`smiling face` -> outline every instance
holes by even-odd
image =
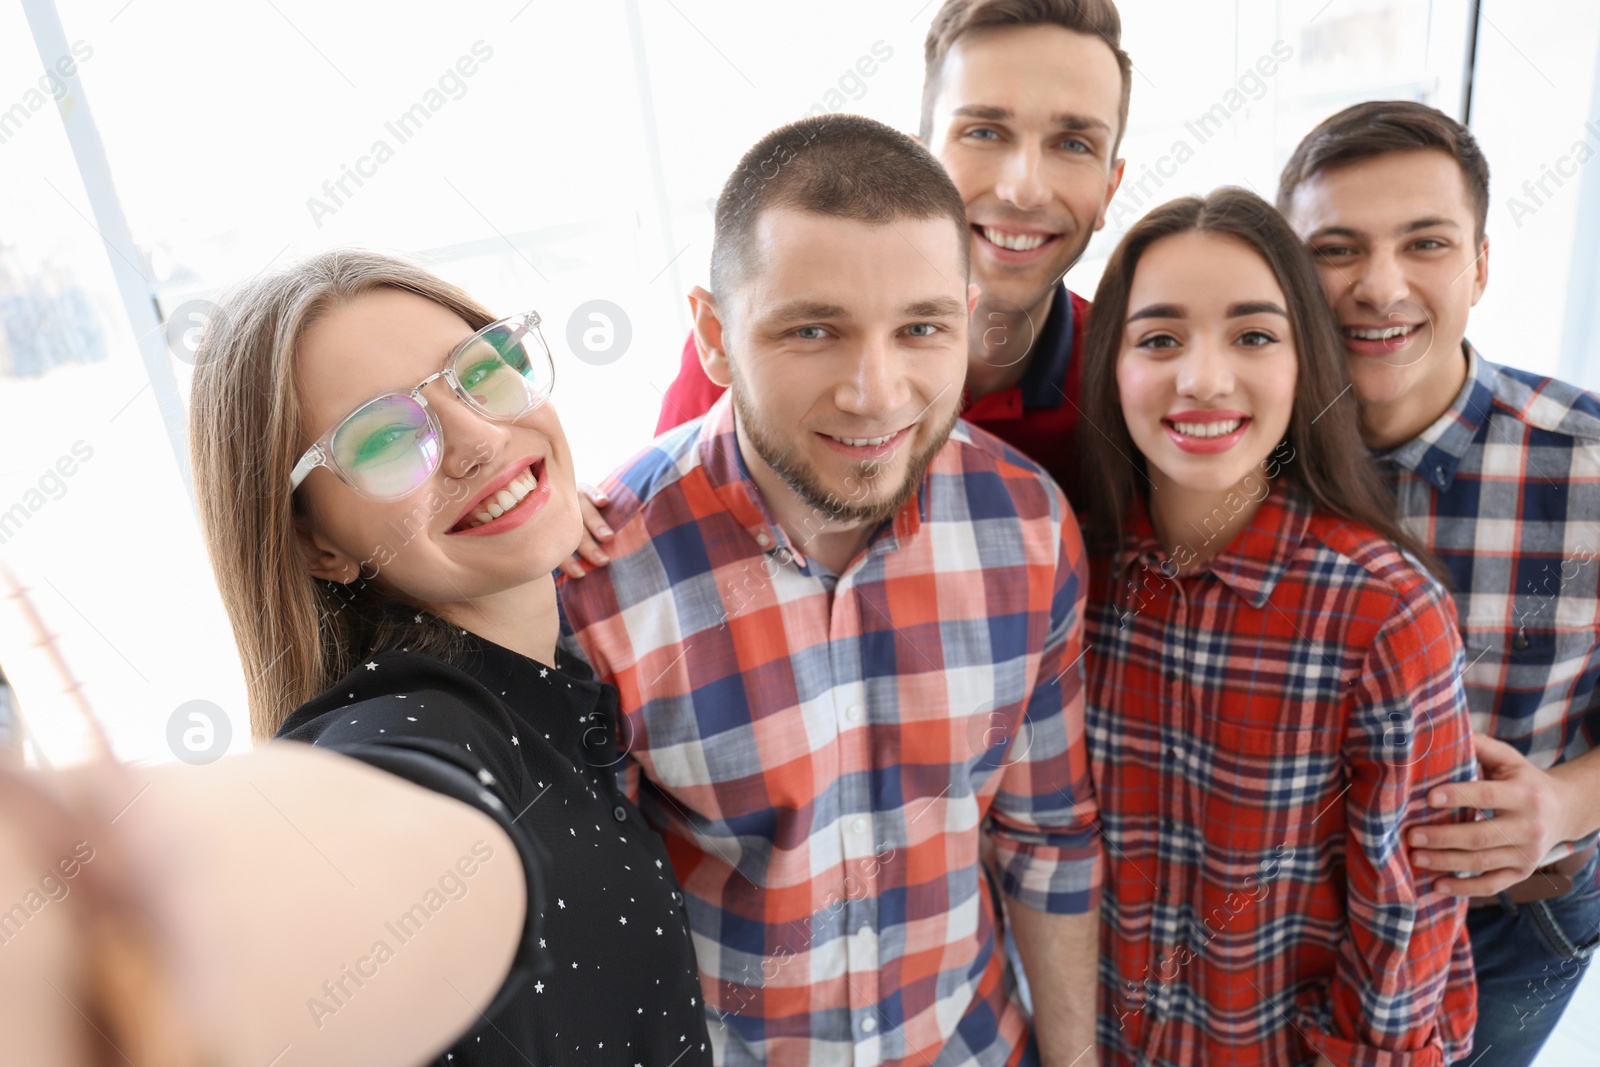
[[[873,224],[786,209],[764,212],[753,227],[754,268],[714,310],[707,294],[695,302],[703,345],[729,354],[714,376],[731,377],[740,446],[755,481],[777,516],[791,531],[817,528],[818,521],[845,528],[874,524],[892,514],[915,492],[928,462],[944,443],[957,416],[966,368],[966,324],[973,297],[965,280],[958,229],[949,217]]]
[[[1430,149],[1386,154],[1317,173],[1296,188],[1287,217],[1312,250],[1325,293],[1338,319],[1348,358],[1348,372],[1362,406],[1365,433],[1373,447],[1391,447],[1419,434],[1451,405],[1466,374],[1466,361],[1462,346],[1470,310],[1482,295],[1487,281],[1487,240],[1477,240],[1475,214],[1460,166],[1448,153]]]
[[[443,617],[452,617],[451,605],[505,595],[534,580],[545,579],[576,548],[582,528],[570,455],[557,415],[549,402],[512,422],[492,420],[472,409],[440,378],[422,392],[441,430],[438,468],[413,492],[397,501],[379,502],[362,495],[329,470],[313,470],[301,487],[308,513],[297,534],[314,576],[343,583],[361,576],[408,601],[427,606]],[[442,368],[448,355],[475,331],[450,309],[415,294],[380,288],[330,308],[307,329],[297,351],[296,386],[302,408],[301,447],[305,447],[375,395],[388,390],[407,391]],[[355,427],[367,436],[351,454],[363,462],[381,462],[394,447],[383,438],[383,425]]]
[[[1133,442],[1145,456],[1152,485],[1152,508],[1170,490],[1224,495],[1246,483],[1284,437],[1292,414],[1297,376],[1297,358],[1283,291],[1267,262],[1247,244],[1232,237],[1190,232],[1159,239],[1143,252],[1133,275],[1116,374],[1123,415]]]
[[[972,32],[961,37],[945,56],[939,90],[928,117],[928,147],[942,162],[963,197],[971,230],[973,280],[982,288],[984,305],[1004,310],[1036,309],[1083,253],[1093,233],[1104,225],[1106,209],[1122,177],[1122,163],[1112,157],[1119,131],[1122,76],[1110,47],[1100,38],[1049,25]]]

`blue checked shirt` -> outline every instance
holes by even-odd
[[[1467,658],[1465,677],[1473,728],[1513,745],[1543,770],[1586,753],[1600,741],[1600,432],[1600,397],[1568,384],[1487,362],[1468,344],[1469,374],[1452,407],[1421,435],[1381,457],[1397,489],[1402,520],[1450,569]],[[1572,850],[1559,845],[1545,863]]]

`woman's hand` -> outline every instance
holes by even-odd
[[[615,534],[601,516],[599,508],[609,503],[609,497],[599,488],[580,483],[578,487],[580,508],[584,522],[584,533],[583,538],[572,558],[562,564],[562,569],[570,578],[582,578],[587,572],[584,563],[597,567],[603,567],[610,563],[610,558],[602,547],[601,542],[610,540]]]

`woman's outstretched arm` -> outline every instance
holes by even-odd
[[[0,810],[0,1062],[90,1063],[68,1049],[110,1048],[97,1035],[81,962],[100,947],[84,930],[94,898],[86,878],[96,862],[120,867],[118,884],[142,879],[196,1031],[223,1064],[286,1067],[296,1064],[425,1063],[480,1017],[507,975],[524,923],[528,891],[519,855],[505,831],[482,811],[352,759],[300,744],[282,743],[205,767],[79,768],[43,780],[80,819],[69,840],[46,840],[28,811]]]

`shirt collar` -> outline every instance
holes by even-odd
[[[803,571],[809,573],[806,557],[771,514],[763,495],[751,477],[738,445],[731,388],[720,397],[702,420],[697,443],[700,463],[712,491],[726,512],[743,528],[763,553],[782,552],[795,558]],[[901,509],[891,521],[887,521],[868,539],[868,553],[895,550],[915,536],[926,518],[929,481],[926,473],[917,493]],[[695,516],[705,514],[697,508]]]
[[[1051,308],[1034,344],[1033,357],[1018,384],[1025,408],[1058,408],[1065,400],[1063,387],[1073,352],[1073,324],[1072,299],[1063,283],[1057,283]]]
[[[1247,524],[1228,545],[1191,573],[1197,574],[1209,571],[1255,609],[1264,606],[1291,564],[1295,554],[1306,535],[1311,514],[1309,504],[1298,490],[1281,482],[1267,495]],[[1179,544],[1169,556],[1157,540],[1144,500],[1136,497],[1125,538],[1126,558],[1124,569],[1146,568],[1169,578],[1204,545],[1205,535],[1197,530],[1193,543]]]
[[[1065,402],[1066,384],[1073,354],[1074,334],[1073,298],[1063,284],[1058,284],[1046,319],[1030,343],[1031,358],[1018,383],[1011,387],[973,399],[968,394],[964,404],[964,417],[982,422],[1022,418],[1026,409],[1057,409]]]
[[[1495,365],[1481,358],[1471,344],[1463,342],[1469,365],[1466,379],[1450,408],[1417,437],[1378,457],[1400,467],[1411,471],[1441,491],[1448,490],[1460,464],[1474,441],[1478,438],[1492,406],[1499,372]]]

